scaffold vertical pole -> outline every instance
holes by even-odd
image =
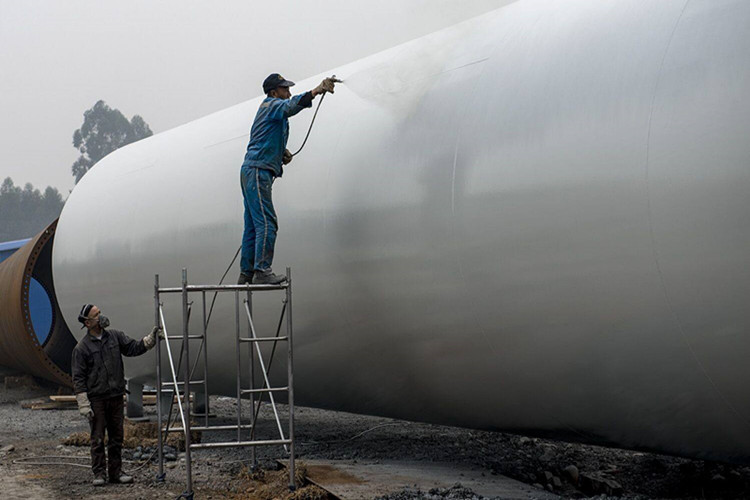
[[[157,335],[156,350],[156,358],[157,402],[156,406],[157,412],[158,452],[158,466],[157,481],[164,481],[165,477],[164,471],[163,450],[162,421],[162,395],[161,362],[161,337]],[[159,275],[155,274],[154,293],[155,317],[155,326],[161,327],[159,313]]]
[[[190,364],[189,347],[188,302],[187,279],[187,269],[183,267],[182,274],[182,297],[183,319],[183,346],[185,358],[186,359],[184,373],[184,402],[178,401],[184,405],[185,422],[184,420],[185,442],[185,453],[187,489],[186,494],[187,498],[192,499],[193,495],[191,460],[191,452],[190,407]],[[179,394],[179,386],[175,386],[175,392]]]
[[[256,389],[255,378],[255,365],[254,352],[252,344],[248,343],[250,389]],[[252,391],[250,394],[250,407],[252,413],[250,435],[249,437],[251,441],[255,433],[257,411],[255,411],[255,395]],[[251,469],[255,470],[257,466],[256,448],[251,446]],[[248,290],[246,298],[251,317],[253,312],[252,295],[252,291]],[[250,324],[248,321],[248,338],[249,336]]]
[[[287,338],[288,336],[287,348],[288,396],[289,418],[288,438],[290,441],[290,450],[289,471],[290,475],[289,484],[290,490],[294,491],[296,489],[295,478],[295,450],[294,427],[294,406],[293,373],[293,336],[292,313],[292,285],[291,268],[287,266],[286,270],[288,281],[288,285],[286,289],[287,311]]]
[[[239,292],[235,290],[235,316],[236,350],[236,374],[237,396],[237,442],[241,442],[241,420],[242,416],[241,401],[242,390],[241,383],[241,352],[240,329],[240,317]]]
[[[208,427],[209,423],[209,403],[208,380],[208,356],[207,349],[208,345],[207,338],[207,332],[208,322],[206,308],[206,293],[205,290],[201,292],[202,299],[203,321],[203,336],[202,343],[204,367],[203,371],[204,389],[204,416],[205,426]]]

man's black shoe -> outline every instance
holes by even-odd
[[[255,284],[259,284],[278,285],[288,280],[285,275],[276,275],[269,270],[264,272],[262,271],[256,271],[253,278],[252,283]]]
[[[245,273],[246,272],[241,272],[238,279],[237,284],[239,285],[248,284],[252,284],[253,280],[253,271],[249,274]]]
[[[123,474],[119,474],[116,478],[112,479],[111,480],[112,483],[127,484],[133,483],[133,479],[131,476]]]

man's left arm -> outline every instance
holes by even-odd
[[[154,329],[147,335],[138,341],[129,337],[123,332],[119,332],[118,339],[121,353],[125,356],[132,357],[141,355],[153,348],[156,342],[156,335],[160,332],[161,328],[154,327]]]

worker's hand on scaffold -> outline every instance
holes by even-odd
[[[282,161],[284,165],[286,165],[290,163],[292,161],[293,157],[292,153],[287,149],[284,150]]]
[[[164,335],[163,330],[161,326],[154,326],[151,332],[143,338],[143,342],[145,346],[149,350],[155,346],[157,339],[157,335],[159,339],[163,339]]]

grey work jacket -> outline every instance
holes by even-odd
[[[89,400],[100,400],[118,396],[125,394],[125,382],[122,355],[131,357],[141,355],[148,350],[142,340],[137,341],[126,336],[122,331],[111,329],[104,329],[101,339],[97,339],[88,333],[81,339],[73,350],[72,359],[72,375],[75,393],[87,392]]]

